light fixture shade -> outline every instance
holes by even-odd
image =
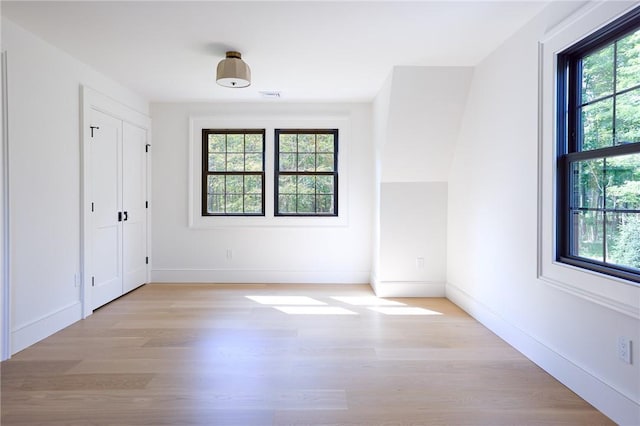
[[[226,58],[219,62],[217,69],[216,83],[222,86],[233,88],[240,88],[249,86],[251,82],[251,72],[249,66],[241,59],[241,55],[239,52],[229,51],[226,54]]]

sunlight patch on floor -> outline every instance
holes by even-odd
[[[442,315],[442,313],[422,308],[416,307],[405,307],[369,307],[368,309],[387,315]]]
[[[358,315],[357,313],[344,308],[339,307],[325,306],[275,306],[274,308],[282,312],[293,315]]]
[[[335,300],[355,306],[406,306],[403,303],[379,298],[375,296],[349,296],[339,297],[330,297]]]
[[[326,305],[326,303],[317,300],[309,297],[303,296],[245,296],[249,299],[261,304],[266,305],[292,305],[303,306],[322,305]]]

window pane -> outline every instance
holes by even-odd
[[[298,185],[297,189],[299,194],[315,194],[315,176],[298,176]]]
[[[296,195],[279,195],[278,206],[279,213],[296,213]]]
[[[231,152],[240,153],[244,152],[244,134],[227,134],[227,152]]]
[[[640,29],[618,41],[617,44],[617,92],[640,84]]]
[[[262,161],[263,159],[262,154],[257,153],[255,154],[245,154],[245,171],[262,171]]]
[[[209,195],[207,198],[207,212],[213,214],[224,213],[224,202],[225,196],[222,194],[216,194],[214,195]]]
[[[264,192],[264,133],[246,133],[242,130],[235,130],[231,131],[203,129],[203,133],[207,138],[204,145],[206,162],[203,166],[203,174],[205,178],[205,183],[202,190],[205,201],[202,210],[202,215],[253,214],[263,214]]]
[[[608,157],[606,160],[606,174],[607,178],[606,197],[606,208],[611,209],[640,210],[640,154],[627,155],[614,157]]]
[[[279,163],[276,173],[277,179],[276,189],[278,198],[276,214],[317,215],[337,215],[335,193],[338,189],[334,187],[337,180],[337,170],[335,170],[335,163],[337,152],[337,136],[327,130],[310,130],[295,134],[279,133],[277,146],[279,150],[277,159]]]
[[[296,188],[297,176],[279,176],[279,181],[278,192],[281,194],[296,194]]]
[[[298,154],[298,171],[315,171],[315,154]]]
[[[226,193],[231,194],[243,194],[243,176],[239,175],[235,175],[233,176],[226,176]]]
[[[227,154],[227,171],[244,171],[244,155],[242,154]]]
[[[319,171],[334,171],[334,155],[332,154],[318,154],[317,157],[317,166],[316,170]]]
[[[324,153],[334,153],[334,138],[333,134],[317,134],[317,151]]]
[[[585,57],[582,62],[582,103],[589,102],[604,96],[613,94],[614,70],[614,46],[612,44]]]
[[[636,269],[640,269],[640,214],[636,213],[607,213],[607,262],[626,267]]]
[[[246,134],[245,137],[245,152],[249,152],[262,153],[263,149],[263,138],[262,134]]]
[[[580,211],[572,213],[573,245],[572,254],[578,256],[599,261],[603,261],[603,212],[599,211]]]
[[[262,209],[262,195],[244,195],[244,213],[261,213]]]
[[[318,194],[334,194],[334,176],[317,176],[316,181],[316,190]]]
[[[284,154],[280,153],[279,156],[279,171],[297,171],[297,158],[296,154]]]
[[[315,134],[298,134],[298,152],[303,153],[313,153],[316,151],[315,140]]]
[[[279,151],[282,152],[292,153],[297,151],[297,134],[279,134]]]
[[[603,208],[604,186],[604,176],[603,172],[604,166],[604,159],[596,159],[594,160],[579,161],[572,164],[572,175],[573,179],[572,186],[573,190],[572,199],[572,208]]]
[[[243,196],[234,194],[226,194],[226,213],[243,213]]]
[[[226,152],[225,144],[226,134],[208,134],[208,152]]]
[[[262,176],[256,175],[250,175],[248,176],[244,176],[244,194],[262,194]]]
[[[298,195],[297,200],[297,213],[315,213],[315,196],[311,194],[307,195]]]
[[[317,203],[317,212],[320,213],[333,213],[333,196],[331,195],[319,195],[316,197]]]
[[[621,144],[636,143],[640,142],[640,88],[616,97],[616,144],[621,145]]]
[[[225,191],[225,176],[215,175],[217,176],[208,176],[208,183],[207,194],[223,194]]]
[[[225,158],[225,153],[221,154],[209,154],[208,165],[208,171],[225,171],[226,169],[225,163],[226,159]]]
[[[630,12],[579,40],[558,55],[557,69],[558,73],[556,117],[558,121],[557,158],[557,196],[558,232],[556,236],[556,248],[559,261],[585,269],[640,283],[640,18],[636,13]]]
[[[582,151],[597,149],[613,145],[613,99],[611,98],[583,107],[581,116],[582,120],[583,139],[582,144]]]

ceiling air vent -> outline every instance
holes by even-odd
[[[281,98],[281,92],[277,91],[259,91],[260,94],[262,98],[266,98],[273,99]]]

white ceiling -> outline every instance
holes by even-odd
[[[419,1],[415,2],[383,1],[330,2],[324,1],[257,2],[235,1],[159,1],[107,2],[85,1],[60,2],[2,1],[2,15],[60,48],[152,101],[259,101],[261,90],[280,90],[284,101],[368,101],[374,97],[394,65],[451,66],[474,66],[540,11],[547,1]],[[227,50],[239,50],[252,70],[252,85],[244,89],[221,88],[215,84],[215,68]]]

